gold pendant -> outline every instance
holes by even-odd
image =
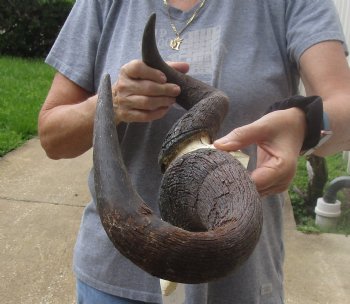
[[[180,46],[183,41],[183,39],[181,39],[178,35],[177,37],[171,40],[170,41],[170,47],[174,50],[179,50]]]

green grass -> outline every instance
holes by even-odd
[[[320,233],[329,232],[350,235],[350,189],[345,189],[339,192],[337,197],[342,202],[342,214],[338,222],[337,228],[334,230],[323,230],[315,225],[314,218],[305,215],[302,198],[295,192],[293,188],[296,187],[302,191],[306,191],[308,182],[308,178],[306,168],[306,162],[305,158],[300,158],[298,164],[297,173],[289,190],[289,193],[293,207],[294,213],[299,230],[306,233]],[[337,177],[342,176],[347,176],[349,175],[346,170],[346,163],[341,152],[332,156],[326,157],[328,174],[328,182],[325,187],[326,191],[328,183]]]
[[[54,70],[48,66],[41,60],[35,60],[5,57],[0,57],[0,151],[0,157],[19,146],[24,142],[37,134],[37,119],[39,111],[48,91],[54,74]]]

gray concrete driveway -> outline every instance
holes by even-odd
[[[0,304],[56,304],[74,303],[75,284],[71,268],[72,252],[83,209],[89,199],[87,188],[87,175],[92,163],[92,155],[91,151],[76,159],[53,161],[48,159],[40,146],[38,139],[32,139],[22,147],[0,159]],[[290,204],[285,211],[286,257],[285,272],[286,304],[350,304],[350,237],[329,234],[315,235],[306,235],[296,231]],[[165,304],[178,304],[183,302],[183,288],[180,284],[175,293],[165,299]]]

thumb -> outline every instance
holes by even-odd
[[[216,148],[221,150],[228,151],[234,151],[239,150],[251,144],[258,142],[261,137],[261,130],[255,122],[251,124],[247,125],[237,128],[233,130],[225,136],[217,140],[213,143]]]
[[[189,70],[189,64],[185,62],[167,62],[167,64],[168,64],[173,68],[179,72],[183,73],[187,73]]]

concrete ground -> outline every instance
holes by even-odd
[[[92,163],[92,155],[91,150],[77,159],[53,161],[46,157],[37,139],[33,139],[20,148],[0,159],[0,304],[59,304],[74,303],[74,279],[71,269],[72,252],[83,209],[89,198],[86,179]],[[341,304],[350,303],[350,238],[344,236],[331,234],[313,235],[306,235],[296,231],[291,206],[288,205],[285,212],[286,256],[285,272],[286,304]],[[179,304],[183,302],[183,288],[180,284],[175,293],[165,299],[165,304]]]

